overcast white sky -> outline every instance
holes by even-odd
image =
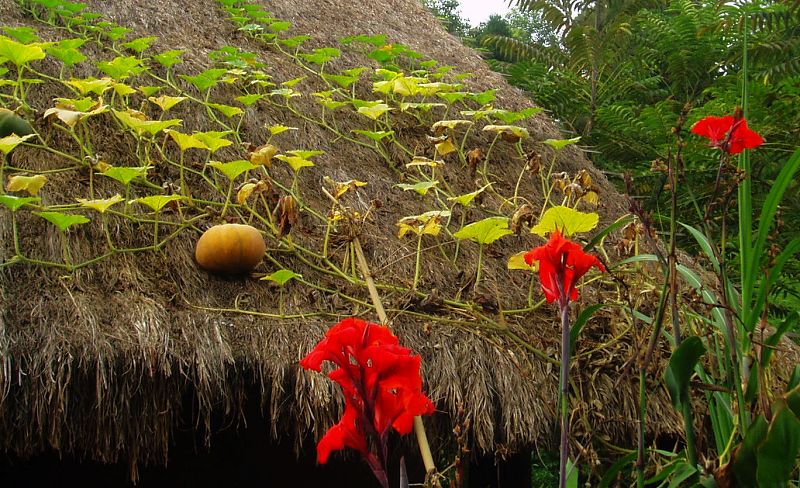
[[[509,9],[507,0],[460,0],[462,15],[468,19],[473,26],[477,26],[481,22],[486,21],[491,14],[505,14]]]

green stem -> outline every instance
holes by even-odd
[[[477,289],[481,276],[482,261],[483,251],[483,245],[479,243],[479,254],[477,263],[477,267],[475,281],[473,288],[473,291]]]
[[[419,280],[421,263],[420,262],[421,251],[422,239],[422,232],[418,236],[418,241],[416,251],[415,268],[415,272],[412,286],[412,290],[416,290]]]

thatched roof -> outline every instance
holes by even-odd
[[[408,291],[414,274],[416,239],[397,237],[397,219],[450,205],[445,199],[402,190],[395,185],[420,175],[405,166],[412,158],[396,144],[387,144],[388,163],[376,150],[335,136],[331,130],[309,120],[321,118],[321,108],[311,93],[329,89],[323,79],[272,46],[245,35],[214,0],[163,2],[137,0],[125,2],[90,1],[90,10],[135,32],[127,37],[157,36],[153,51],[187,50],[175,73],[193,75],[215,65],[208,53],[229,45],[257,54],[275,83],[308,76],[293,88],[303,96],[290,99],[294,111],[280,107],[282,97],[269,97],[247,108],[233,100],[242,93],[238,84],[213,88],[211,101],[243,108],[240,139],[259,147],[271,137],[265,126],[280,124],[296,128],[271,139],[282,150],[309,149],[326,151],[297,180],[305,209],[290,235],[293,243],[311,252],[292,251],[290,241],[272,234],[264,221],[235,204],[226,216],[236,221],[251,219],[266,235],[269,257],[256,270],[260,277],[286,267],[304,276],[281,287],[257,279],[216,277],[199,269],[193,260],[193,245],[203,229],[217,222],[225,196],[195,172],[186,177],[197,205],[180,204],[181,212],[162,211],[161,237],[170,237],[159,251],[111,252],[106,236],[121,250],[153,245],[152,223],[111,212],[102,215],[76,206],[76,198],[88,198],[91,168],[31,146],[18,146],[7,174],[48,174],[40,204],[90,216],[92,221],[63,233],[25,207],[14,214],[0,209],[0,358],[0,447],[25,456],[49,447],[104,461],[165,463],[176,422],[191,407],[199,429],[213,429],[211,414],[236,419],[248,391],[256,385],[275,436],[290,436],[300,442],[310,433],[317,438],[337,419],[342,406],[335,388],[322,377],[302,371],[297,364],[334,322],[352,314],[377,321],[365,285],[348,256],[350,249],[342,224],[330,240],[330,264],[320,259],[331,202],[322,190],[326,175],[336,181],[361,180],[369,184],[342,198],[346,205],[363,214],[377,200],[369,219],[357,230],[397,335],[424,357],[425,381],[444,422],[462,406],[472,421],[474,447],[481,452],[552,444],[555,422],[559,325],[550,306],[528,307],[529,273],[506,268],[509,256],[538,243],[527,231],[503,239],[486,251],[480,286],[471,288],[479,246],[447,237],[425,239],[419,293]],[[339,43],[345,36],[385,34],[392,45],[402,44],[455,69],[443,80],[454,81],[453,74],[474,73],[463,81],[469,93],[498,88],[496,106],[515,111],[534,105],[487,67],[477,54],[446,33],[417,0],[397,0],[387,4],[348,0],[278,0],[262,2],[275,17],[294,24],[287,35],[307,34],[312,37],[301,50],[338,46],[344,55],[325,64],[326,74],[360,66],[378,67],[363,45]],[[580,397],[577,431],[615,441],[632,438],[637,400],[632,375],[619,376],[635,349],[636,338],[613,312],[602,312],[587,327],[573,372]],[[147,156],[155,169],[147,176],[152,185],[132,184],[130,199],[154,194],[181,181],[172,162],[181,161],[178,147],[161,133],[147,155],[109,112],[86,120],[95,155],[112,166],[141,166]],[[528,161],[511,144],[500,141],[493,145],[490,170],[493,187],[472,209],[454,208],[449,230],[491,215],[511,216],[521,201],[508,202]],[[56,98],[76,96],[64,83],[52,81],[27,87],[34,125],[49,147],[81,159],[76,143],[42,116]],[[588,170],[599,190],[602,222],[612,222],[626,211],[624,201],[575,146],[560,152],[555,171]],[[412,153],[433,158],[428,126],[395,108],[392,119],[397,140]],[[451,194],[460,195],[482,188],[484,181],[450,154],[436,175]],[[46,42],[71,37],[68,31],[35,20],[11,0],[0,0],[0,16],[5,26],[32,26]],[[556,125],[543,114],[522,123],[532,135],[521,147],[550,161],[554,153],[540,141],[560,137]],[[182,132],[220,130],[197,101],[176,105],[163,118],[180,118]],[[651,397],[651,433],[678,433],[681,429],[664,393]],[[105,45],[89,42],[82,49],[91,59],[72,68],[72,77],[103,76],[91,61],[119,56]],[[339,132],[353,139],[352,129],[373,129],[371,121],[347,107],[335,113]],[[292,186],[293,174],[286,164],[275,161],[269,173],[279,187],[265,196],[270,206]],[[538,212],[544,200],[538,177],[524,172],[517,191]],[[125,190],[117,181],[94,174],[91,179],[95,198],[106,198]],[[148,73],[125,81],[132,86],[166,84],[167,70],[153,62]],[[15,226],[22,255],[45,262],[75,263],[101,258],[75,270],[13,259]],[[127,103],[157,120],[161,111],[140,93],[127,95]],[[245,143],[224,148],[213,156],[222,162],[248,158]],[[490,150],[492,135],[475,129],[465,147]],[[184,164],[190,170],[202,168],[207,152],[188,150]],[[58,76],[62,64],[49,57],[35,66],[38,72]],[[355,90],[362,99],[375,99],[368,71]],[[583,293],[587,304],[613,289],[600,282]],[[199,92],[175,74],[168,79],[198,99]],[[444,117],[444,108],[419,118],[432,122]],[[124,97],[104,100],[121,110]],[[264,206],[252,205],[261,219],[268,218]],[[154,218],[133,205],[140,218]]]

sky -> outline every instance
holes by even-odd
[[[491,14],[505,14],[509,9],[507,0],[460,0],[461,10],[462,15],[468,19],[473,26],[477,26],[478,24],[487,20]]]

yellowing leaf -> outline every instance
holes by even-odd
[[[209,149],[209,147],[195,135],[187,135],[175,130],[167,129],[166,131],[173,141],[177,143],[183,153],[190,148]]]
[[[297,130],[299,129],[295,127],[291,127],[280,124],[276,125],[273,125],[268,128],[272,136],[280,134],[286,131],[293,130]]]
[[[113,83],[113,87],[116,94],[123,97],[131,94],[136,93],[136,89],[126,84],[117,82]]]
[[[92,77],[82,79],[74,79],[64,82],[67,84],[76,88],[84,97],[90,93],[94,93],[96,95],[100,95],[113,86],[113,81],[110,77],[106,77],[99,79]]]
[[[230,131],[208,131],[204,132],[198,132],[193,134],[194,137],[204,143],[211,152],[213,154],[222,148],[232,145],[233,143],[225,138],[223,138],[232,132]]]
[[[599,221],[599,215],[596,213],[584,213],[565,206],[556,206],[547,210],[538,224],[531,229],[531,232],[543,236],[557,229],[558,229],[566,236],[571,236],[577,233],[591,231],[596,227]]]
[[[272,160],[279,151],[278,147],[271,144],[266,144],[259,147],[254,151],[249,154],[249,159],[253,164],[262,165],[269,167],[271,166]]]
[[[179,119],[161,120],[149,120],[140,112],[130,109],[126,111],[119,111],[112,109],[114,114],[124,125],[133,130],[139,135],[149,134],[153,136],[162,131],[170,127],[180,125],[183,121]]]
[[[433,132],[437,134],[441,134],[446,129],[453,130],[459,125],[471,125],[475,123],[469,120],[459,119],[454,120],[446,120],[438,121],[433,124],[431,128]]]
[[[21,191],[25,191],[31,195],[36,196],[44,185],[48,182],[47,178],[43,175],[25,176],[15,175],[10,177],[5,190],[14,192]]]
[[[125,199],[119,194],[118,194],[106,199],[95,199],[91,200],[79,198],[75,199],[84,207],[91,208],[101,213],[103,213],[109,209],[109,208],[117,203],[121,202]]]
[[[410,232],[418,236],[423,235],[429,235],[438,236],[442,230],[441,220],[451,215],[450,211],[430,211],[419,215],[406,217],[401,218],[397,223],[399,228],[398,237],[402,238]]]
[[[378,103],[359,107],[357,110],[360,114],[364,115],[374,120],[376,120],[380,117],[387,112],[391,110],[387,104],[383,103]]]
[[[108,111],[108,105],[103,105],[98,102],[92,110],[86,111],[75,110],[74,107],[60,103],[44,112],[44,118],[54,115],[72,129],[79,122],[84,119],[99,114],[104,113]]]
[[[23,136],[19,136],[15,134],[13,134],[5,137],[0,138],[0,152],[7,154],[11,152],[17,146],[23,142],[35,136],[34,134],[31,134]]]
[[[529,133],[526,128],[510,125],[487,125],[482,129],[485,131],[490,131],[498,133],[506,140],[510,142],[516,142],[522,139],[526,139],[529,137]]]
[[[444,162],[436,161],[432,160],[425,157],[419,156],[415,156],[410,163],[408,163],[404,166],[409,167],[420,167],[422,166],[434,168],[441,166]]]
[[[167,111],[169,110],[179,103],[187,99],[187,97],[162,95],[157,97],[149,97],[148,100],[153,103],[160,107],[162,111]]]
[[[294,172],[297,172],[301,169],[305,167],[310,167],[315,166],[313,162],[305,158],[299,156],[293,155],[288,156],[286,155],[277,155],[276,158],[285,162],[290,165]]]
[[[244,205],[249,197],[252,195],[257,186],[255,183],[247,183],[241,187],[237,193],[237,201],[240,205]]]
[[[449,138],[445,140],[436,144],[435,146],[437,154],[443,156],[457,151],[456,147],[453,143]]]
[[[539,261],[534,261],[533,266],[527,264],[524,257],[528,251],[522,251],[515,254],[510,257],[507,263],[507,269],[512,270],[538,271]]]
[[[362,181],[356,180],[349,180],[344,182],[334,182],[334,198],[338,199],[349,191],[354,190],[360,187],[366,186],[368,184]]]
[[[599,198],[598,194],[594,191],[589,191],[581,197],[582,200],[587,203],[591,205],[596,206],[598,205]]]
[[[174,194],[170,195],[155,195],[146,197],[142,197],[134,200],[136,203],[140,203],[146,205],[156,212],[159,212],[163,207],[171,202],[176,201],[182,200],[184,198],[181,195]]]

